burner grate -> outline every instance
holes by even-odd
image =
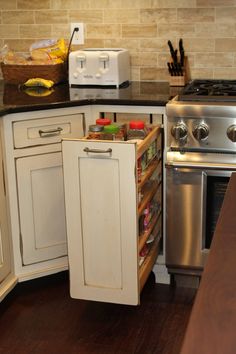
[[[212,100],[219,101],[224,101],[226,97],[230,97],[230,101],[236,101],[236,80],[193,80],[184,88],[180,94],[181,100],[199,100],[199,98],[206,101],[211,97],[211,102]]]

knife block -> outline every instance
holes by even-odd
[[[183,73],[183,75],[179,76],[169,76],[169,82],[170,86],[185,86],[185,85],[189,80],[190,79],[188,63],[188,59],[186,56],[184,59],[184,67],[182,67]]]

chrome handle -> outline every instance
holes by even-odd
[[[233,164],[225,164],[221,163],[217,164],[199,163],[183,163],[167,162],[165,165],[165,167],[170,169],[173,168],[180,168],[197,169],[216,170],[229,170],[234,171],[236,170],[236,166]]]
[[[85,147],[83,151],[87,153],[112,153],[112,149],[110,148],[106,149],[108,150],[94,149],[90,149],[87,147]]]
[[[44,138],[45,137],[49,137],[57,135],[59,135],[63,129],[60,127],[55,128],[57,129],[45,130],[41,130],[40,128],[39,132],[38,130],[40,137]]]
[[[201,177],[201,226],[202,224],[201,231],[201,250],[203,251],[206,247],[206,217],[207,199],[207,175],[203,170]]]

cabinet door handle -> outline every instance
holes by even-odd
[[[83,151],[87,153],[112,153],[112,149],[110,148],[106,149],[108,150],[94,149],[90,149],[87,147],[85,147]]]
[[[63,129],[64,128],[58,127],[55,129],[45,130],[41,130],[40,128],[39,133],[40,137],[48,137],[52,136],[59,135]]]

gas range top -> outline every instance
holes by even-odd
[[[218,153],[236,154],[236,80],[194,80],[187,85],[179,96],[174,97],[166,106],[167,120],[167,145],[171,150],[192,151]]]
[[[236,102],[236,80],[200,80],[196,79],[198,80],[193,80],[188,83],[179,94],[178,99],[180,101],[191,101],[214,102]]]

